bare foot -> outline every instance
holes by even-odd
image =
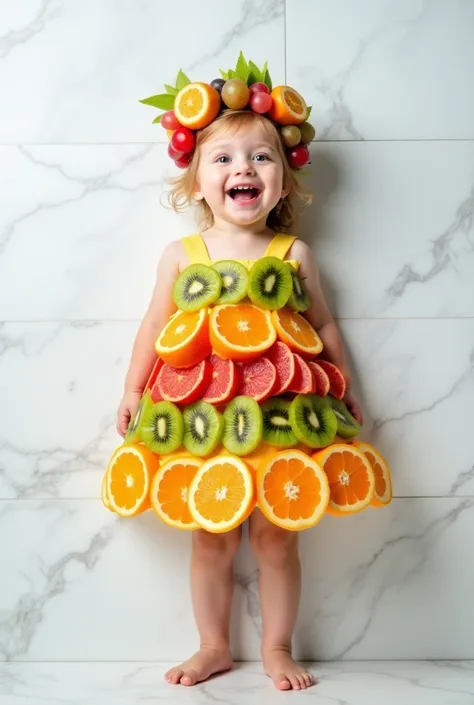
[[[289,653],[283,650],[272,650],[266,652],[263,656],[263,663],[266,673],[272,680],[276,688],[280,690],[296,690],[305,689],[315,684],[315,679],[303,666],[295,662]]]
[[[165,675],[165,680],[169,683],[174,685],[179,684],[186,686],[191,686],[208,679],[211,675],[232,669],[232,659],[229,650],[222,651],[208,648],[202,648],[189,659],[178,666],[171,668]]]

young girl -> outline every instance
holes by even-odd
[[[193,262],[209,263],[220,259],[255,260],[267,254],[298,262],[312,301],[312,307],[305,314],[322,339],[326,356],[342,370],[350,390],[350,377],[340,335],[322,293],[318,271],[309,246],[293,236],[280,234],[292,230],[295,224],[295,200],[302,197],[302,188],[288,162],[279,132],[271,120],[252,111],[226,111],[197,134],[196,148],[190,165],[185,174],[177,179],[170,199],[176,208],[196,200],[203,211],[203,233],[168,244],[158,265],[156,283],[150,305],[138,332],[125,384],[125,390],[118,412],[118,431],[123,435],[136,410],[144,387],[156,358],[154,344],[161,330],[175,310],[171,295],[173,284],[180,271]],[[299,604],[301,580],[298,550],[298,533],[286,531],[270,523],[257,508],[249,519],[250,542],[259,564],[259,586],[263,628],[261,651],[265,671],[279,690],[304,689],[314,684],[312,675],[292,658],[291,645]],[[190,686],[232,667],[232,659],[229,646],[229,625],[233,584],[233,563],[241,538],[241,527],[223,534],[212,534],[199,529],[192,534],[191,593],[195,619],[200,638],[200,650],[188,660],[168,671],[165,677],[169,683]],[[345,401],[352,413],[361,421],[359,405],[349,391]]]

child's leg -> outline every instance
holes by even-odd
[[[241,527],[230,532],[216,535],[200,530],[193,532],[193,538],[191,562],[191,593],[195,620],[200,637],[200,649],[190,659],[167,672],[165,678],[169,683],[189,686],[209,678],[212,674],[230,669],[232,665],[229,643],[229,632],[230,616],[233,587],[233,563],[241,538]]]
[[[301,584],[301,574],[298,550],[298,534],[281,529],[269,522],[259,510],[255,510],[250,517],[250,540],[259,564],[259,588],[263,628],[262,641],[262,657],[266,672],[272,679],[276,687],[281,690],[293,689],[298,690],[311,686],[314,681],[310,673],[291,658],[291,642],[298,612]]]

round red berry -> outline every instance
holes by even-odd
[[[273,100],[271,96],[267,93],[261,92],[256,92],[251,95],[250,101],[250,106],[253,111],[262,114],[268,112],[271,108],[273,104]]]
[[[171,158],[171,159],[175,160],[183,156],[183,153],[174,149],[170,143],[168,146],[168,154]]]
[[[174,150],[181,153],[190,153],[194,150],[195,146],[195,137],[193,131],[185,127],[181,127],[175,130],[171,138],[171,145]]]
[[[287,151],[288,156],[288,160],[291,167],[296,169],[304,167],[309,161],[310,155],[308,147],[304,144],[300,144],[290,150]]]
[[[192,158],[190,154],[184,154],[174,160],[175,164],[178,168],[186,168],[189,164],[191,162],[191,158]]]
[[[171,110],[162,114],[161,121],[161,125],[167,130],[176,130],[181,126],[173,110]]]
[[[258,93],[260,92],[270,94],[270,90],[269,88],[265,83],[261,82],[257,82],[252,84],[249,88],[251,96],[254,93]]]

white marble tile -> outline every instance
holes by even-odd
[[[194,703],[205,705],[223,701],[229,705],[271,705],[291,696],[277,693],[263,674],[260,665],[255,663],[237,664],[233,671],[190,689],[170,686],[163,682],[163,674],[170,665],[165,663],[39,664],[0,664],[0,702],[4,705],[30,705],[33,699],[53,705],[99,705],[111,703],[134,705],[148,700],[183,705]],[[472,705],[474,669],[473,662],[420,662],[375,662],[317,663],[309,665],[319,680],[318,685],[297,695],[304,702],[317,702],[323,705],[378,705],[382,702],[387,705]]]
[[[196,230],[193,212],[177,217],[166,204],[167,178],[174,173],[164,145],[87,146],[0,148],[0,189],[9,195],[0,212],[0,320],[140,319],[149,301],[157,262],[165,244]],[[474,143],[339,143],[315,145],[308,186],[317,196],[317,203],[306,212],[300,235],[312,245],[322,268],[324,283],[333,312],[341,317],[437,317],[474,315],[473,253],[474,227]],[[12,181],[22,187],[10,188]]]
[[[187,577],[190,536],[162,525],[151,513],[131,521],[117,520],[96,501],[5,501],[0,502],[0,557],[4,576],[0,589],[0,653],[4,660],[39,661],[126,661],[183,659],[197,644],[192,622]],[[469,559],[474,521],[474,500],[442,498],[434,499],[395,500],[389,509],[368,511],[354,518],[337,519],[327,516],[318,527],[302,536],[303,596],[299,622],[294,642],[296,655],[307,660],[360,659],[472,658],[474,654],[472,593],[474,586],[474,563]],[[258,660],[261,628],[258,606],[255,563],[245,542],[236,566],[237,591],[233,618],[233,647],[237,659]]]
[[[308,103],[313,105],[313,118],[321,138],[333,140],[388,139],[458,139],[474,137],[474,44],[472,40],[472,28],[474,24],[474,5],[469,0],[449,2],[441,0],[361,0],[355,3],[350,0],[292,0],[288,5],[286,17],[287,82],[302,92]]]
[[[268,58],[275,80],[281,84],[284,80],[284,0],[239,0],[224,5],[220,0],[205,0],[199,3],[183,0],[178,4],[141,0],[131,4],[125,0],[87,0],[65,3],[60,0],[45,0],[19,4],[13,0],[5,0],[0,7],[0,88],[2,99],[0,122],[0,143],[29,143],[152,142],[165,139],[159,126],[151,124],[156,111],[139,103],[138,100],[164,91],[164,84],[174,82],[179,67],[185,70],[192,80],[210,81],[219,76],[219,69],[234,66],[240,50],[262,65]]]
[[[99,496],[101,477],[111,454],[120,441],[115,429],[115,414],[137,326],[134,322],[97,322],[93,323],[0,323],[0,385],[4,410],[0,432],[0,498],[95,498]],[[474,391],[474,320],[343,320],[341,327],[351,357],[357,389],[365,411],[365,437],[385,454],[392,467],[395,496],[474,496],[474,441],[469,429],[470,410]],[[29,419],[34,421],[25,423],[25,407]]]

